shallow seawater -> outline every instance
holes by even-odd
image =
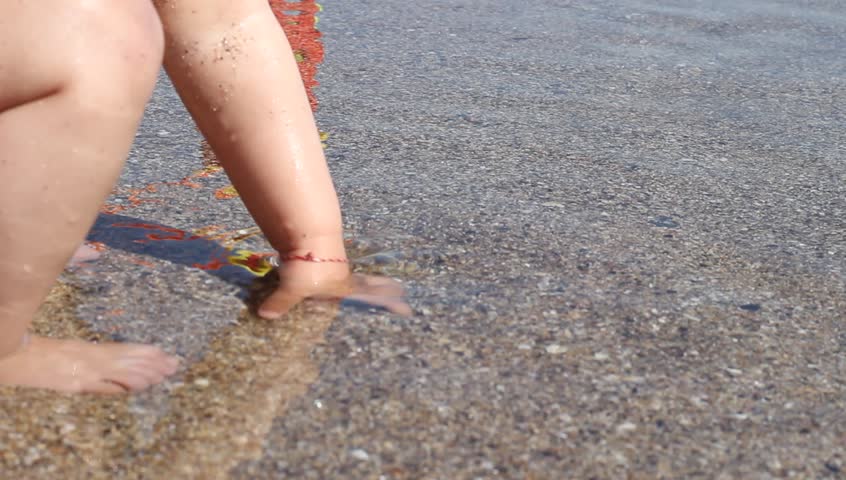
[[[318,368],[311,359],[310,352],[320,341],[336,316],[337,306],[311,304],[300,308],[283,322],[265,322],[243,314],[236,323],[219,332],[208,345],[201,360],[187,364],[174,378],[150,391],[133,396],[109,397],[56,395],[45,391],[2,388],[0,398],[3,430],[0,434],[0,472],[22,478],[32,475],[38,478],[60,473],[70,478],[111,478],[143,471],[143,478],[217,478],[239,462],[253,457],[260,451],[262,436],[270,428],[273,418],[284,414],[288,400],[303,394],[308,385],[317,378]],[[56,288],[35,324],[38,333],[98,339],[104,337],[68,312],[81,300],[79,292],[69,286]]]
[[[273,274],[261,277],[265,264],[241,265],[225,243],[175,228],[102,215],[91,239],[101,243],[101,257],[74,269],[52,293],[33,327],[39,334],[100,340],[152,341],[183,356],[182,369],[163,384],[134,396],[110,397],[55,395],[46,391],[0,388],[2,419],[0,470],[9,476],[35,472],[38,477],[60,473],[71,478],[97,478],[132,477],[132,472],[144,471],[143,478],[220,478],[239,463],[257,458],[274,419],[285,415],[288,403],[302,395],[319,376],[320,366],[313,358],[313,350],[325,342],[325,336],[344,308],[369,309],[358,302],[305,301],[280,321],[270,322],[256,318],[245,307],[254,291],[273,287]],[[386,240],[350,239],[347,243],[354,270],[376,276],[388,276],[406,282],[447,268],[449,257],[434,251],[410,248],[406,251],[382,248]],[[253,246],[263,240],[256,235]]]

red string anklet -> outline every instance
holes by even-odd
[[[280,256],[279,260],[283,262],[288,261],[292,261],[296,260],[317,263],[348,263],[348,259],[344,258],[322,258],[316,257],[309,251],[306,255],[292,255]]]

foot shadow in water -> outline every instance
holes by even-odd
[[[100,242],[109,248],[132,254],[149,256],[160,260],[201,270],[239,288],[238,297],[243,300],[253,309],[278,285],[278,276],[274,272],[266,276],[267,268],[263,263],[261,254],[248,258],[238,258],[239,265],[233,264],[231,259],[236,252],[213,240],[190,232],[147,220],[123,215],[101,213],[97,218],[87,237],[88,242]],[[383,311],[387,309],[352,299],[345,299],[340,302],[342,307],[360,311]]]
[[[211,239],[194,234],[190,232],[147,220],[121,215],[101,213],[97,218],[87,237],[88,241],[101,243],[110,249],[118,250],[132,254],[148,256],[176,264],[198,269],[239,287],[246,287],[253,283],[261,274],[254,274],[245,266],[234,265],[229,259],[236,253],[221,244]],[[246,265],[249,259],[244,259]]]

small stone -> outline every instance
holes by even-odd
[[[209,386],[210,385],[210,381],[206,378],[198,378],[193,381],[194,385],[201,388],[205,388]]]
[[[627,433],[633,431],[637,428],[635,424],[627,421],[621,424],[616,427],[616,430],[618,434],[622,434]]]
[[[369,455],[365,450],[359,449],[354,449],[350,451],[351,456],[352,456],[357,459],[363,461],[367,461],[370,459]]]
[[[548,345],[545,349],[548,354],[555,355],[561,354],[567,352],[567,347],[556,344],[551,344],[553,345]]]
[[[655,219],[650,221],[651,224],[657,227],[662,228],[677,228],[680,226],[679,223],[674,220],[670,217],[666,216],[657,216]]]
[[[760,310],[762,305],[758,304],[751,303],[749,304],[740,305],[740,309],[752,312],[756,312]]]
[[[731,368],[726,367],[725,369],[727,373],[732,376],[739,376],[743,374],[742,370]]]
[[[42,455],[41,450],[39,445],[35,447],[30,447],[26,452],[23,458],[23,465],[28,467],[33,465],[36,461],[40,459]]]
[[[596,352],[594,355],[594,359],[602,361],[608,360],[609,356],[607,353],[603,352]]]

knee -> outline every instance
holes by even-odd
[[[164,48],[163,30],[157,13],[150,0],[77,0],[69,3],[77,5],[74,17],[77,24],[75,31],[79,34],[69,47],[75,50],[67,58],[72,58],[68,73],[69,82],[73,87],[85,90],[86,102],[90,104],[99,100],[109,103],[117,101],[122,104],[138,102],[142,107],[149,97],[161,66]]]

